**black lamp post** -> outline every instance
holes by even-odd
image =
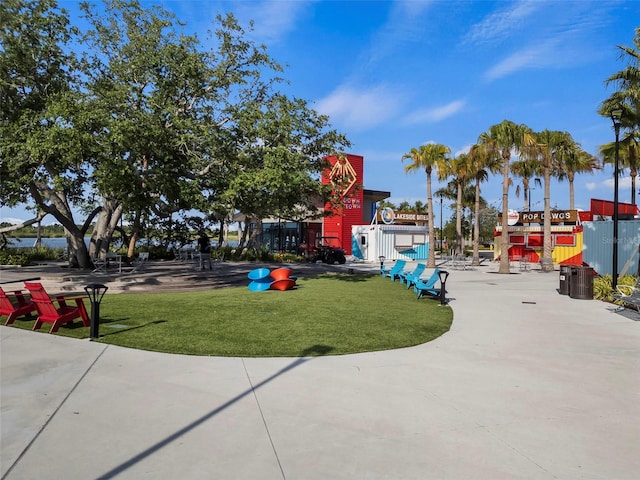
[[[444,270],[440,270],[438,271],[438,275],[440,282],[440,304],[442,305],[446,305],[447,301],[446,300],[446,282],[449,275],[449,272]]]
[[[381,255],[380,257],[379,255],[380,266],[380,270],[381,274],[384,274],[384,261],[386,258],[385,256]]]
[[[613,123],[615,134],[615,153],[614,176],[614,191],[613,214],[613,243],[612,274],[612,287],[614,294],[617,286],[618,274],[618,222],[619,216],[618,212],[619,208],[618,189],[619,165],[619,135],[621,123],[622,109],[616,108],[611,110],[610,115]]]
[[[440,200],[440,245],[441,253],[442,255],[443,247],[443,198],[441,195]]]
[[[85,291],[89,298],[91,305],[90,330],[90,340],[92,340],[99,337],[100,304],[104,295],[108,289],[106,285],[94,283],[85,286]]]

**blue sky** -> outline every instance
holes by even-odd
[[[252,39],[266,45],[271,56],[285,66],[286,92],[308,100],[317,111],[329,115],[332,126],[348,136],[353,145],[349,152],[365,157],[365,188],[391,192],[391,202],[426,200],[425,174],[417,173],[405,175],[401,155],[429,141],[449,145],[454,155],[468,150],[482,132],[505,119],[525,124],[537,131],[545,129],[567,131],[589,152],[597,156],[598,146],[615,140],[610,120],[597,115],[598,104],[615,90],[603,80],[626,65],[619,57],[618,45],[633,46],[634,29],[640,24],[640,2],[603,0],[467,1],[426,0],[398,1],[166,1],[143,1],[145,5],[159,4],[173,12],[203,39],[218,13],[233,12],[243,25],[255,21]],[[613,199],[613,168],[607,167],[600,173],[576,177],[576,208],[588,209],[590,198]],[[569,208],[569,184],[552,181],[550,204]],[[492,177],[482,188],[484,198],[493,205],[500,207],[501,177]],[[630,178],[620,179],[620,201],[630,201]],[[0,208],[1,217],[28,218],[24,209],[11,209]],[[532,209],[542,209],[542,189],[532,190]],[[510,189],[510,207],[521,209],[523,201]],[[76,11],[77,2],[61,1],[60,6]],[[445,220],[452,214],[445,211]]]

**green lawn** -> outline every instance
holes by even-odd
[[[424,343],[436,338],[449,330],[452,319],[451,307],[442,307],[436,299],[417,299],[417,295],[403,285],[377,275],[356,275],[338,274],[299,279],[297,288],[289,291],[250,292],[246,287],[225,288],[207,291],[189,291],[177,293],[142,293],[105,295],[100,308],[100,342],[141,349],[182,354],[236,356],[294,356],[328,354],[342,354],[398,348]],[[77,322],[71,326],[61,328],[57,334],[79,338],[89,337],[89,329]],[[30,328],[34,322],[17,320],[21,328]]]

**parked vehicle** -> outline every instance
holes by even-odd
[[[333,264],[337,262],[343,265],[346,261],[345,252],[341,247],[339,239],[336,237],[321,237],[319,244],[315,247],[309,248],[309,260],[314,263],[318,261],[328,264]]]

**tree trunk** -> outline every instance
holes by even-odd
[[[574,175],[570,172],[568,176],[569,187],[570,203],[570,207],[569,205],[570,210],[574,210],[575,208],[574,184]]]
[[[248,233],[251,223],[251,217],[247,216],[245,216],[245,220],[241,235],[240,236],[237,248],[241,252],[247,240]]]
[[[473,229],[473,249],[472,266],[480,266],[479,253],[479,216],[480,204],[479,200],[480,194],[480,181],[476,178],[475,192],[475,196],[474,213],[475,219]]]
[[[127,253],[127,258],[134,258],[135,254],[135,246],[137,242],[140,237],[141,217],[140,212],[137,212],[132,226],[132,235],[129,241]]]
[[[457,194],[456,217],[456,254],[461,254],[464,250],[464,241],[462,233],[462,186],[459,182],[457,185]]]
[[[427,262],[427,268],[436,268],[435,259],[435,227],[433,207],[432,193],[431,176],[431,172],[427,172],[427,199],[428,217],[429,239],[429,248]]]
[[[502,228],[500,242],[500,262],[499,273],[504,274],[510,274],[509,253],[508,216],[508,200],[509,178],[509,155],[503,155],[503,184],[502,207]]]
[[[261,245],[258,245],[259,238],[261,237],[263,228],[262,218],[256,217],[256,227],[253,231],[248,241],[247,246],[249,248],[257,248]]]
[[[550,192],[550,167],[546,165],[544,167],[544,209],[543,232],[543,256],[541,262],[541,269],[546,272],[553,271],[554,267],[552,257],[551,237]]]
[[[635,145],[629,145],[629,163],[631,182],[631,203],[636,206],[636,178],[638,173],[637,170],[637,158],[636,154],[637,148],[637,144]]]
[[[89,248],[89,254],[94,257],[104,258],[109,249],[112,239],[113,234],[117,227],[122,213],[122,204],[115,200],[105,198],[103,201],[103,206],[98,216],[92,236]]]

